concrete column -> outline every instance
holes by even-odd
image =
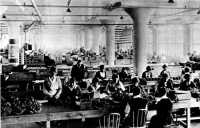
[[[183,50],[184,48],[184,53],[183,53],[185,57],[190,51],[191,49],[191,26],[189,24],[185,24],[184,26],[183,24],[183,34],[184,40],[183,44],[184,42],[183,47],[184,47]]]
[[[147,24],[148,24],[149,20],[150,13],[152,12],[152,9],[146,8],[128,8],[124,10],[132,17],[132,18],[135,24],[135,32],[136,54],[135,52],[136,58],[136,74],[140,76],[145,69],[147,64],[147,60],[146,45],[148,37],[148,30],[149,28]]]
[[[93,50],[92,48],[93,42],[94,44],[93,40],[94,32],[93,31],[93,27],[89,27],[88,32],[88,50]]]
[[[153,48],[153,54],[156,55],[157,55],[158,49],[158,47],[157,34],[158,36],[157,31],[157,27],[159,26],[152,26],[152,34]]]
[[[115,38],[113,37],[115,37],[114,33],[115,34],[114,30],[114,26],[112,25],[107,25],[106,28],[106,56],[107,64],[111,66],[115,65]]]
[[[84,31],[84,43],[85,49],[88,49],[89,48],[88,35],[88,29],[87,27]]]

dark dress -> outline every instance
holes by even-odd
[[[100,71],[96,72],[96,73],[95,77],[102,81],[106,79],[106,72],[104,72],[105,74],[105,76],[103,76],[101,75],[101,71]]]
[[[119,75],[120,81],[125,82],[127,80],[128,76],[129,75],[125,72],[123,71],[119,73]]]
[[[170,72],[167,70],[162,70],[160,74],[161,79],[162,78],[164,74],[168,74],[169,78],[170,76]]]
[[[166,128],[164,127],[171,124],[173,119],[172,118],[170,115],[168,118],[164,119],[158,116],[159,115],[154,115],[151,119],[150,123],[148,128]]]
[[[181,82],[180,85],[180,90],[186,90],[184,91],[190,90],[190,89],[195,87],[195,85],[191,80],[191,82],[184,80],[186,81]]]
[[[73,105],[75,105],[75,102],[78,101],[79,101],[80,95],[80,93],[81,91],[79,87],[70,88],[72,87],[67,86],[65,89],[65,96],[64,97],[67,103]]]
[[[79,67],[77,64],[73,66],[71,72],[71,76],[74,80],[81,81],[84,77],[85,69],[83,64],[82,63]]]
[[[157,114],[152,117],[150,121],[149,127],[147,128],[164,128],[169,125],[173,123],[173,119],[170,109],[171,111],[172,104],[171,100],[169,98],[165,98],[163,99],[162,99],[158,102],[156,108],[157,106]]]
[[[165,87],[169,89],[174,90],[174,88],[173,81],[170,79],[169,79],[166,81],[165,81],[162,79],[159,81],[158,88],[164,88]]]
[[[152,72],[148,71],[146,71],[142,73],[142,78],[146,80],[152,78]]]

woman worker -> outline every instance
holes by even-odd
[[[44,85],[43,92],[48,99],[51,100],[55,101],[59,99],[62,92],[62,84],[60,79],[57,75],[56,77],[56,69],[55,67],[51,67],[50,69],[48,78],[46,79]]]

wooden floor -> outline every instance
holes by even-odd
[[[56,128],[97,128],[98,126],[98,124],[99,123],[94,121],[94,120],[89,121],[85,123],[83,123],[79,120],[74,120],[76,121],[64,122],[63,121],[63,125],[60,127],[53,127]],[[11,125],[3,126],[0,128],[41,128],[41,126],[35,123],[30,123],[32,124],[23,124]],[[191,128],[200,128],[200,121],[193,121],[192,124]],[[88,125],[88,123],[91,123],[91,125]],[[97,123],[96,125],[95,123],[96,123]]]
[[[93,120],[95,119],[90,119],[88,120],[84,121],[86,122],[81,122],[81,120],[76,120],[66,121],[62,121],[62,125],[61,123],[60,125],[56,127],[54,123],[53,125],[51,122],[51,127],[54,128],[97,128],[98,126],[98,121],[97,119]],[[45,128],[45,125],[42,125],[44,126],[34,123],[31,123],[27,124],[17,124],[13,125],[1,126],[1,128]]]

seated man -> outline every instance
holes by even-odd
[[[132,125],[136,126],[137,121],[138,117],[138,110],[141,109],[146,109],[147,105],[147,100],[143,98],[142,99],[141,92],[141,91],[139,87],[135,87],[137,88],[134,88],[133,96],[131,96],[128,102],[127,106],[125,110],[125,114],[126,114],[125,116],[127,117],[125,121],[125,123],[129,125],[130,126],[134,126]],[[128,108],[130,109],[127,109]]]
[[[49,98],[47,99],[51,99],[55,100],[59,99],[60,96],[62,92],[62,84],[60,79],[57,75],[56,77],[56,69],[55,67],[51,67],[49,73],[49,77],[45,80],[43,89],[43,93]]]

